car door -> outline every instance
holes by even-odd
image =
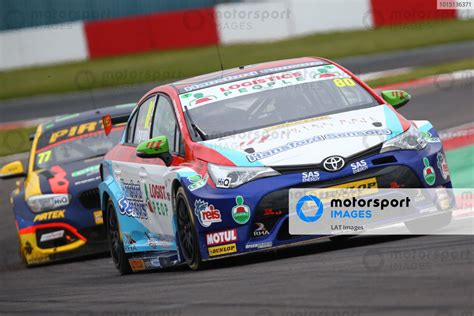
[[[127,128],[126,141],[123,149],[127,152],[128,160],[114,162],[115,167],[114,172],[118,170],[120,174],[119,181],[123,197],[119,202],[119,207],[121,211],[120,222],[125,251],[130,252],[150,251],[154,250],[167,251],[176,250],[174,215],[172,210],[171,191],[172,180],[176,177],[176,173],[170,172],[170,168],[159,158],[140,158],[133,154],[137,146],[141,143],[157,136],[166,136],[169,141],[170,152],[174,156],[173,160],[179,159],[181,145],[174,108],[166,95],[155,95],[142,102],[133,115]]]
[[[150,139],[151,130],[154,111],[157,98],[157,95],[152,95],[140,104],[132,115],[127,127],[125,137],[125,142],[118,148],[113,164],[114,176],[121,192],[121,197],[118,201],[119,215],[119,220],[125,252],[133,252],[146,251],[152,248],[153,243],[149,241],[150,232],[154,230],[153,216],[146,202],[145,180],[146,178],[145,164],[157,162],[146,159],[141,159],[136,156],[136,147],[141,143]]]
[[[144,200],[148,207],[153,224],[152,229],[152,237],[156,237],[157,241],[162,245],[167,243],[175,245],[175,236],[176,228],[174,222],[174,216],[172,208],[172,198],[171,185],[177,174],[169,167],[162,164],[149,163],[143,165],[139,172],[140,180],[143,184]],[[182,159],[184,155],[177,121],[173,106],[169,98],[165,95],[159,94],[157,98],[153,119],[151,133],[151,139],[160,136],[167,136],[170,152],[173,157],[174,164]]]

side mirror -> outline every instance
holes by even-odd
[[[159,158],[163,160],[168,167],[171,163],[172,157],[169,151],[169,147],[168,140],[166,136],[159,136],[141,143],[137,146],[136,153],[137,156],[144,159],[149,158]]]
[[[7,179],[12,178],[25,177],[26,175],[23,165],[21,161],[15,161],[3,166],[0,170],[0,179]]]
[[[397,109],[403,106],[409,102],[411,98],[411,95],[406,92],[402,90],[385,90],[387,91],[382,91],[381,95],[384,100],[395,108]]]

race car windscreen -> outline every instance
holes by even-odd
[[[100,121],[93,121],[91,122],[86,122],[58,129],[45,130],[39,138],[35,153],[34,169],[39,169],[48,168],[55,165],[58,165],[105,155],[112,147],[119,143],[125,125],[113,127],[109,135],[105,135],[102,125]]]
[[[295,70],[228,83],[187,93],[181,94],[180,98],[183,108],[188,110],[194,124],[207,134],[210,139],[299,120],[378,105],[377,100],[366,90],[354,81],[351,77],[333,64],[315,67]]]

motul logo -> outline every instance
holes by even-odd
[[[237,241],[237,234],[236,229],[231,229],[233,230],[229,230],[218,232],[206,234],[206,237],[207,245],[210,246],[218,245],[226,243],[233,242]]]

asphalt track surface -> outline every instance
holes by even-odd
[[[118,315],[215,315],[299,316],[400,315],[467,316],[474,314],[474,236],[422,236],[408,237],[386,236],[358,237],[342,243],[324,241],[301,247],[217,261],[206,270],[195,272],[182,267],[167,270],[121,277],[115,269],[110,258],[104,257],[27,269],[21,264],[17,251],[17,240],[12,213],[8,205],[7,197],[14,185],[14,181],[0,182],[0,247],[2,251],[0,262],[0,315],[21,312],[29,314]],[[444,87],[435,87],[414,93],[413,99],[402,112],[409,119],[430,119],[440,130],[474,121],[473,82]]]
[[[61,114],[74,113],[113,105],[137,102],[139,98],[159,83],[145,84],[71,93],[60,95],[49,95],[0,101],[0,123],[48,117]],[[388,53],[384,53],[365,56],[344,58],[336,61],[355,73],[360,74],[406,67],[410,67],[432,65],[461,59],[470,58],[474,55],[474,41],[440,45]],[[101,80],[86,72],[78,72],[75,78],[79,88],[86,88],[93,81]]]

